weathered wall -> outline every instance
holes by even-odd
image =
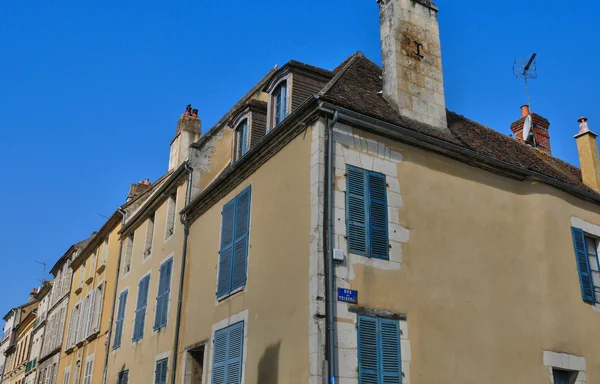
[[[206,142],[201,150],[190,150],[190,163],[194,169],[192,197],[194,197],[211,183],[214,178],[220,174],[231,161],[233,140],[233,130],[230,128],[223,128]]]
[[[504,178],[448,158],[400,143],[394,143],[339,124],[336,134],[336,232],[339,247],[345,249],[345,168],[347,163],[383,173],[387,175],[390,235],[390,261],[373,260],[350,254],[345,263],[336,268],[338,286],[358,289],[360,306],[406,315],[409,332],[405,328],[402,343],[404,382],[439,383],[514,382],[549,383],[549,368],[545,365],[544,351],[552,351],[584,357],[587,362],[588,383],[600,374],[600,352],[596,340],[600,335],[600,313],[582,300],[570,229],[572,216],[600,225],[600,207],[541,183]],[[356,384],[356,314],[348,312],[348,305],[338,303],[337,310],[341,362],[339,375]]]
[[[309,364],[308,333],[308,263],[310,232],[310,192],[309,188],[311,136],[309,131],[307,135],[301,134],[242,183],[196,220],[190,228],[187,269],[184,290],[178,373],[178,380],[183,379],[185,358],[183,352],[187,346],[207,340],[204,362],[204,382],[209,382],[212,357],[212,337],[215,331],[238,320],[245,320],[246,330],[244,352],[244,383],[308,383]],[[218,303],[215,296],[218,270],[222,206],[251,184],[252,190],[247,284],[242,291]]]

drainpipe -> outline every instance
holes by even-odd
[[[182,256],[180,276],[178,295],[178,301],[173,348],[173,359],[171,371],[171,384],[176,383],[176,372],[178,356],[178,345],[180,330],[180,326],[182,307],[182,299],[187,252],[187,246],[189,231],[189,224],[186,216],[180,213],[180,220],[184,226],[184,236],[182,252]],[[187,191],[186,206],[190,203],[191,199],[192,180],[193,174],[193,168],[187,163],[185,163],[185,169],[188,173],[188,180]]]
[[[102,384],[106,384],[107,376],[107,372],[108,362],[110,350],[110,345],[112,337],[113,322],[116,303],[117,292],[119,276],[120,267],[122,255],[123,243],[124,239],[120,239],[119,251],[118,256],[113,295],[111,313],[109,322],[109,326],[107,334],[106,348],[103,371]],[[126,215],[125,211],[121,208],[117,209],[122,215],[122,224],[125,225]]]
[[[335,325],[335,279],[333,259],[333,230],[334,226],[333,213],[334,206],[333,201],[333,187],[334,183],[333,178],[334,173],[333,164],[334,152],[333,129],[338,120],[339,116],[337,109],[333,116],[333,120],[327,124],[325,156],[327,164],[326,169],[325,192],[325,199],[327,223],[326,247],[324,250],[326,270],[325,276],[326,280],[327,295],[327,309],[326,313],[327,321],[327,356],[329,380],[330,384],[335,384],[336,361],[335,350],[335,338],[336,334]]]

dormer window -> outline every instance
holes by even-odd
[[[287,81],[284,80],[276,87],[272,94],[272,103],[273,107],[272,110],[272,123],[273,121],[272,127],[276,127],[278,125],[284,120],[287,115]]]
[[[235,160],[239,159],[247,152],[248,148],[248,119],[246,118],[238,124],[235,130],[236,145],[235,154]]]

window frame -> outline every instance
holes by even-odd
[[[250,113],[245,114],[243,118],[239,120],[235,126],[234,133],[235,131],[234,140],[234,162],[239,160],[248,152],[250,139],[249,137],[250,127]]]
[[[142,255],[142,261],[145,261],[152,256],[152,250],[154,246],[154,242],[156,226],[156,217],[155,213],[151,214],[146,221],[146,234],[145,238],[144,251]]]
[[[133,258],[135,243],[135,233],[131,233],[126,239],[126,244],[124,261],[123,266],[122,279],[128,276],[132,269]]]
[[[265,91],[268,95],[267,111],[266,134],[267,134],[283,122],[292,112],[291,108],[292,94],[291,90],[292,86],[292,74],[288,71],[283,73],[272,81]],[[284,110],[285,114],[282,120],[277,124],[275,124],[275,110],[274,93],[279,89],[282,84],[285,84],[286,90],[285,94],[286,98],[286,104]]]
[[[176,190],[168,195],[167,200],[167,208],[165,218],[165,226],[164,243],[168,242],[173,236],[176,230],[176,226],[177,219],[176,221],[177,205],[177,192]],[[170,220],[171,215],[173,220],[171,227]]]
[[[594,273],[600,274],[600,259],[598,253],[598,247],[600,244],[600,239],[587,233],[584,230],[584,239],[586,242],[586,252],[589,258],[595,256],[596,263],[598,270],[592,269],[592,265],[590,264],[591,281],[595,299],[595,303],[600,303],[600,286],[595,285],[594,278]],[[590,253],[587,241],[588,240],[592,241],[594,246],[593,249],[593,253]]]

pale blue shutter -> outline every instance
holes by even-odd
[[[227,354],[227,345],[229,329],[225,328],[216,332],[215,333],[213,341],[213,359],[212,380],[212,384],[226,384],[226,376]]]
[[[281,86],[280,93],[281,91],[281,106],[280,111],[281,109],[281,114],[280,121],[283,121],[287,115],[287,83],[284,82]]]
[[[137,341],[143,337],[143,333],[145,321],[146,312],[148,295],[150,276],[147,276],[142,279],[138,285],[138,293],[135,319],[133,337],[133,341]]]
[[[166,276],[164,272],[164,264],[160,266],[159,274],[159,278],[158,291],[156,298],[156,305],[154,325],[153,327],[155,331],[161,327],[163,308],[163,292],[165,288],[165,282]]]
[[[123,291],[120,295],[119,302],[119,306],[116,324],[114,341],[113,345],[113,349],[120,347],[121,343],[123,325],[124,321],[125,314],[126,304],[128,293],[128,291]]]
[[[584,232],[578,228],[572,227],[572,235],[577,263],[583,301],[595,303],[595,297],[591,271],[586,246]]]
[[[232,274],[231,290],[234,290],[245,285],[246,281],[247,271],[248,245],[249,222],[250,216],[250,210],[251,190],[248,188],[235,198],[235,221],[234,238],[235,238]]]
[[[388,235],[387,202],[387,192],[385,176],[378,173],[368,172],[369,214],[369,240],[370,256],[375,258],[388,259],[388,252],[389,248]]]
[[[221,244],[219,266],[218,279],[217,296],[223,296],[231,291],[231,274],[233,250],[234,222],[235,210],[235,199],[225,205],[222,212]]]
[[[367,255],[366,214],[366,172],[359,168],[348,166],[347,171],[347,208],[346,213],[347,231],[349,251],[356,254]]]
[[[162,273],[164,273],[165,277],[163,281],[164,286],[162,292],[162,305],[161,322],[161,326],[165,326],[167,324],[167,320],[169,304],[171,283],[173,259],[170,259],[162,265],[163,269]]]
[[[378,326],[376,318],[365,316],[359,316],[358,331],[358,354],[359,376],[359,384],[379,384],[379,363],[378,365],[380,351],[378,345]]]
[[[243,346],[244,336],[244,323],[241,322],[229,327],[228,347],[227,366],[226,368],[227,384],[240,384],[241,382]]]
[[[379,319],[380,331],[380,336],[381,376],[382,383],[389,384],[398,384],[402,383],[401,361],[400,338],[399,326],[398,321],[383,319]]]
[[[168,360],[169,359],[166,358],[159,360],[156,362],[155,371],[155,379],[154,383],[157,384],[166,384],[167,382],[167,368]]]

